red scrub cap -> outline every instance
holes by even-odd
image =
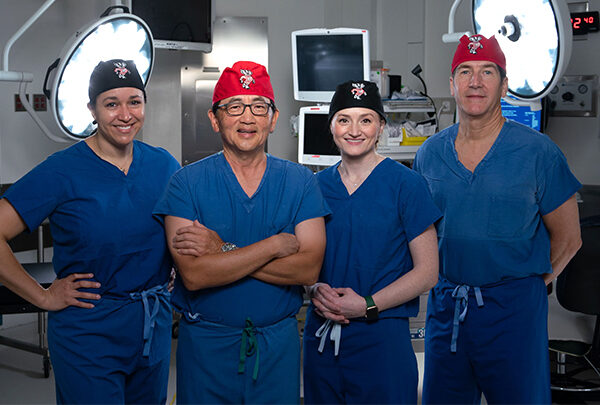
[[[213,104],[219,101],[233,96],[242,95],[255,95],[268,97],[274,103],[274,95],[269,74],[264,66],[250,61],[238,61],[230,68],[226,68],[220,77],[214,89],[213,96]]]
[[[496,39],[493,34],[489,39],[479,34],[470,36],[464,35],[460,38],[460,42],[455,52],[452,62],[451,73],[462,63],[468,61],[489,61],[496,64],[506,72],[506,61],[505,56]]]

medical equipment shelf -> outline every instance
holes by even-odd
[[[400,100],[384,100],[383,103],[385,113],[393,113],[404,112],[409,113],[413,112],[422,113],[435,112],[435,108],[433,106],[430,101],[422,102],[416,102]]]
[[[398,113],[435,113],[435,109],[432,103],[428,100],[394,100],[388,99],[383,101],[384,112],[387,114]],[[381,145],[377,148],[377,152],[385,156],[398,161],[414,160],[415,155],[420,146],[421,145],[405,145],[395,146]]]

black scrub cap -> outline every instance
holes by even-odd
[[[331,120],[338,111],[348,108],[359,107],[371,109],[378,113],[383,120],[387,122],[385,115],[381,98],[377,85],[369,81],[348,81],[338,85],[334,94],[329,108],[328,121],[331,125]]]
[[[144,94],[144,99],[146,96],[144,85],[136,67],[132,60],[114,59],[106,61],[101,61],[94,69],[90,77],[89,88],[88,92],[89,94],[90,103],[95,103],[97,96],[106,91],[116,88],[131,87],[140,89]]]

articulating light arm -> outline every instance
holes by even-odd
[[[459,42],[460,38],[464,35],[471,35],[470,31],[462,32],[454,32],[454,21],[456,10],[460,4],[462,0],[455,0],[451,7],[449,14],[448,23],[448,33],[442,35],[442,41],[445,43]]]
[[[21,72],[13,72],[9,71],[9,55],[11,47],[34,22],[56,1],[54,0],[47,0],[23,25],[6,43],[3,54],[3,68],[0,72],[0,81],[13,81],[18,82],[25,81],[29,82],[33,81],[33,76],[31,73]]]
[[[64,138],[59,137],[53,134],[41,120],[34,110],[26,96],[25,90],[27,82],[33,82],[33,73],[9,71],[9,53],[13,45],[55,1],[56,0],[47,0],[21,27],[6,43],[3,54],[3,68],[0,72],[0,81],[19,82],[19,96],[24,107],[29,114],[45,135],[52,140],[58,142],[69,142]]]

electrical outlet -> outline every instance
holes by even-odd
[[[445,98],[440,98],[434,99],[435,103],[438,113],[445,114],[454,114],[455,106],[455,100],[451,97],[443,97]]]
[[[26,111],[24,106],[18,94],[15,94],[14,97],[14,110],[15,112]],[[29,100],[29,94],[26,94],[27,99]]]
[[[46,96],[43,94],[33,94],[33,102],[32,106],[35,111],[46,111],[47,107]],[[22,111],[26,111],[24,106],[18,94],[14,94],[15,108],[15,112]],[[31,100],[29,94],[26,95],[27,100]]]

